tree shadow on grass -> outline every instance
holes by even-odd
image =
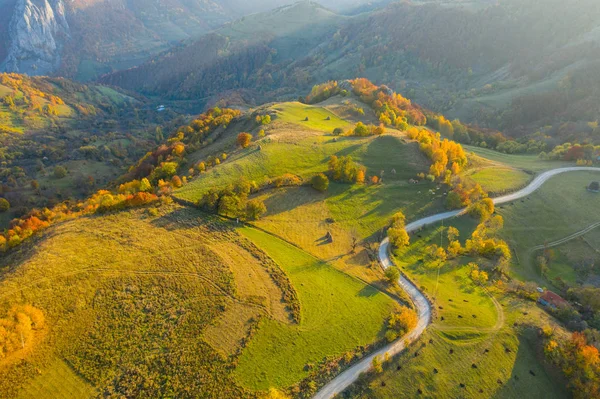
[[[207,213],[195,208],[189,207],[180,207],[170,212],[154,219],[150,222],[153,226],[164,229],[168,231],[183,230],[194,228],[203,228],[214,231],[226,232],[234,229],[234,224],[215,215]]]
[[[539,339],[537,335],[537,329],[533,327],[526,327],[518,334],[518,346],[516,349],[516,358],[512,369],[507,381],[502,381],[502,388],[499,389],[490,397],[500,399],[510,397],[549,398],[565,398],[570,396],[565,389],[566,383],[561,375],[558,371],[548,367],[544,367],[543,361],[543,354],[537,347]],[[503,355],[512,356],[512,353],[505,352]],[[516,348],[510,348],[512,351]]]
[[[380,293],[380,291],[373,287],[368,285],[365,285],[358,293],[359,298],[360,297],[371,297],[375,296]]]

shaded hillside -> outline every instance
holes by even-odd
[[[434,110],[487,126],[506,130],[517,136],[533,133],[538,126],[559,125],[567,121],[592,122],[600,116],[597,104],[598,84],[595,79],[600,52],[597,31],[600,9],[593,0],[578,0],[576,5],[559,1],[525,3],[514,0],[503,0],[497,3],[465,2],[452,6],[443,2],[395,3],[383,9],[344,18],[332,15],[325,21],[327,29],[315,32],[315,26],[308,23],[320,9],[315,4],[304,4],[305,12],[296,16],[299,30],[293,33],[270,26],[272,37],[265,36],[259,27],[269,26],[268,21],[278,19],[269,13],[253,16],[254,29],[245,36],[264,38],[242,42],[236,35],[236,26],[248,27],[249,22],[239,21],[218,32],[230,39],[219,38],[215,55],[195,62],[195,48],[203,48],[217,40],[215,36],[204,37],[198,42],[156,58],[139,68],[107,76],[102,81],[176,99],[202,98],[207,101],[218,92],[243,89],[252,91],[245,98],[274,99],[297,96],[319,81],[365,76],[377,82],[387,84]],[[589,130],[573,128],[557,134],[560,140],[589,138]],[[154,79],[173,65],[180,66],[166,79]],[[299,31],[309,35],[304,41],[296,42]],[[303,26],[301,15],[307,16]]]
[[[289,65],[328,38],[335,32],[335,26],[344,18],[314,3],[302,2],[289,6],[285,6],[269,12],[248,16],[226,26],[214,33],[204,36],[192,44],[180,46],[158,56],[139,67],[102,77],[101,82],[151,94],[164,95],[173,99],[202,99],[235,89],[256,89],[262,86],[266,90],[289,85],[291,81],[284,82],[281,75],[283,66]],[[299,85],[306,85],[306,77],[297,78]]]
[[[126,167],[155,145],[154,115],[143,102],[115,90],[99,86],[86,86],[60,78],[28,77],[16,74],[0,74],[0,170],[1,196],[10,202],[10,211],[0,214],[0,221],[3,226],[10,218],[21,215],[34,207],[45,207],[70,198],[80,198],[105,185],[121,174]]]
[[[287,4],[292,4],[296,0],[263,0],[250,2],[237,0],[162,0],[151,2],[140,0],[87,0],[72,2],[60,0],[1,0],[0,5],[0,71],[16,72],[37,75],[55,74],[84,81],[91,80],[104,73],[139,65],[156,53],[166,50],[182,40],[194,39],[213,30],[226,23],[247,15],[268,10]],[[360,0],[324,0],[323,5],[341,8],[363,2]]]

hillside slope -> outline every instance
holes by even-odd
[[[106,87],[81,85],[62,78],[29,77],[16,74],[0,74],[0,159],[2,163],[0,167],[1,196],[9,201],[11,209],[0,214],[0,223],[3,227],[13,217],[22,215],[34,207],[44,208],[65,200],[82,198],[113,180],[124,172],[125,168],[155,145],[154,127],[157,115],[147,110],[143,99],[139,100],[115,90]]]
[[[270,28],[280,33],[276,40],[263,40],[258,47],[255,41],[232,46],[224,39],[216,48],[210,64],[193,60],[194,49],[212,38],[204,37],[198,42],[155,59],[139,68],[107,76],[103,81],[133,89],[180,99],[201,98],[206,102],[217,93],[238,89],[248,102],[295,97],[317,82],[363,76],[401,91],[414,100],[439,112],[490,127],[503,129],[515,136],[531,134],[540,126],[555,125],[550,134],[566,141],[591,137],[586,124],[598,119],[596,77],[600,58],[598,34],[600,12],[594,0],[578,0],[576,4],[559,1],[525,3],[515,0],[502,0],[498,2],[435,2],[395,3],[385,8],[344,18],[330,17],[327,30],[316,40],[304,40],[295,52],[286,51],[297,33]],[[266,13],[234,24],[219,33],[235,38],[235,26],[245,27],[249,24],[270,26],[269,20],[278,20],[275,14]],[[286,25],[287,29],[298,26],[305,35],[314,36],[314,26],[301,23]],[[176,69],[163,84],[160,71],[171,70],[171,65],[187,65]],[[582,122],[561,129],[565,122]],[[200,66],[200,72],[192,77],[195,65]],[[318,7],[314,6],[310,19],[315,18]]]
[[[72,2],[60,0],[3,0],[0,5],[3,12],[0,18],[0,71],[26,73],[32,75],[56,74],[85,81],[93,79],[101,74],[138,65],[153,55],[170,47],[182,40],[194,39],[213,30],[226,23],[247,15],[272,9],[287,4],[292,4],[296,0],[264,0],[249,2],[237,0],[160,0],[151,4],[145,1],[103,0],[91,0]],[[353,0],[326,0],[322,4],[339,8],[360,3]]]

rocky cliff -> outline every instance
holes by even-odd
[[[47,74],[57,69],[60,63],[60,56],[63,43],[70,35],[69,25],[66,18],[65,7],[62,0],[17,0],[10,22],[9,31],[9,45],[6,59],[0,66],[0,70],[4,71],[25,73],[35,75]]]

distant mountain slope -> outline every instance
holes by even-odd
[[[401,91],[416,101],[440,112],[491,127],[505,129],[517,136],[533,133],[538,127],[548,125],[559,126],[566,122],[592,122],[599,118],[600,84],[594,77],[600,69],[600,8],[595,0],[524,2],[516,0],[456,2],[398,2],[383,9],[358,14],[353,17],[330,16],[321,23],[322,31],[315,31],[315,24],[284,24],[284,31],[269,27],[269,21],[285,21],[273,13],[258,14],[236,22],[218,32],[229,38],[211,58],[203,56],[199,68],[195,68],[193,48],[210,39],[206,36],[194,44],[155,58],[139,68],[102,78],[105,82],[176,99],[205,99],[220,92],[243,89],[253,91],[246,97],[266,100],[297,96],[317,82],[363,76]],[[578,137],[587,128],[582,127],[558,134],[563,138]],[[320,8],[313,3],[303,3],[306,10],[312,8],[308,23]],[[171,70],[166,86],[155,71]],[[258,27],[274,33],[271,41]],[[168,68],[172,65],[186,65],[184,70]],[[296,41],[304,35],[315,40]],[[251,38],[246,42],[239,40],[241,36]],[[254,30],[244,31],[248,26],[255,26]]]
[[[242,16],[267,10],[294,2],[296,0],[260,0],[256,1],[228,0],[159,0],[152,2],[141,0],[0,0],[0,71],[26,73],[32,75],[56,74],[85,81],[93,79],[101,74],[138,65],[154,54],[167,49],[179,41],[198,37]],[[346,4],[354,4],[356,0],[328,0],[324,3],[342,7]],[[289,21],[292,28],[294,21]]]
[[[147,93],[165,95],[172,99],[200,99],[218,95],[227,90],[262,87],[269,88],[291,84],[290,80],[284,84],[275,81],[270,72],[277,73],[283,66],[292,64],[323,42],[329,39],[337,29],[337,25],[346,19],[313,2],[305,1],[281,7],[271,11],[248,16],[227,25],[213,33],[204,36],[191,44],[178,47],[153,58],[141,66],[102,77],[101,82]],[[302,81],[306,78],[296,77]]]

